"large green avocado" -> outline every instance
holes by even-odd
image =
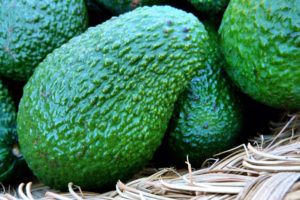
[[[224,53],[228,64],[225,68],[229,75],[242,91],[258,101],[270,106],[277,108],[294,109],[300,109],[300,25],[299,21],[300,17],[300,4],[298,0],[279,0],[275,2],[271,0],[231,0],[228,7],[225,12],[219,32]]]
[[[6,181],[12,177],[16,177],[17,173],[18,165],[22,163],[23,159],[20,153],[19,148],[17,141],[16,126],[16,112],[12,98],[6,86],[5,87],[0,79],[0,182]]]
[[[141,7],[147,5],[155,5],[164,3],[168,1],[169,0],[95,0],[95,1],[104,6],[113,13],[116,14],[121,14],[126,12],[131,11],[138,7]]]
[[[241,104],[236,89],[223,70],[223,66],[226,65],[218,42],[217,29],[209,22],[203,21],[206,29],[208,31],[210,48],[207,62],[205,68],[199,70],[196,76],[191,80],[183,93],[179,97],[178,101],[176,102],[173,116],[171,120],[169,132],[167,136],[168,145],[176,161],[180,163],[184,163],[188,155],[190,163],[195,167],[200,167],[203,161],[217,153],[232,147],[237,142],[238,136],[242,126],[242,113]]]
[[[227,6],[229,2],[229,0],[188,0],[197,10],[210,14],[216,14],[220,12],[224,11]]]
[[[51,0],[0,0],[0,75],[17,80],[27,80],[34,70],[35,67],[45,58],[47,54],[51,52],[74,36],[79,34],[85,30],[87,26],[87,13],[84,0],[65,0],[61,1]]]
[[[174,107],[174,103],[198,69],[203,68],[206,57],[206,51],[208,40],[207,32],[201,22],[193,15],[168,6],[155,6],[138,8],[119,17],[115,17],[98,26],[89,28],[85,33],[72,39],[50,54],[46,58],[37,68],[25,87],[23,96],[19,105],[19,110],[17,120],[18,124],[17,128],[22,153],[29,166],[40,180],[46,184],[59,189],[66,189],[67,183],[71,181],[85,189],[94,190],[113,184],[119,179],[124,180],[130,177],[144,166],[152,157],[155,151],[160,144],[165,132]]]

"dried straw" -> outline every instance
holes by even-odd
[[[72,183],[68,184],[69,193],[60,193],[40,184],[27,183],[24,191],[25,184],[21,183],[16,192],[12,191],[5,191],[5,187],[0,197],[0,200],[17,199],[31,200],[36,199],[48,199],[69,200],[73,199],[77,200],[86,199],[121,200],[172,200],[176,199],[185,200],[230,200],[234,199],[259,200],[278,199],[293,200],[300,199],[300,113],[297,114],[291,115],[287,123],[272,123],[273,129],[278,134],[270,135],[262,135],[251,143],[241,145],[230,150],[219,154],[229,154],[221,160],[213,159],[208,159],[202,166],[206,166],[208,162],[215,161],[208,167],[199,169],[193,171],[191,162],[190,164],[187,158],[187,170],[181,171],[177,171],[171,168],[162,169],[150,176],[137,179],[125,184],[118,180],[116,186],[116,190],[104,194],[100,194],[88,192],[82,192],[79,186],[74,187]],[[40,191],[45,191],[44,196],[38,197],[41,193]]]

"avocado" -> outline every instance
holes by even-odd
[[[152,157],[155,151],[160,144],[168,125],[174,106],[175,101],[195,74],[196,70],[204,67],[207,49],[208,35],[202,23],[193,15],[169,6],[141,7],[118,17],[114,17],[100,25],[90,28],[84,33],[74,38],[47,56],[44,61],[40,63],[24,88],[24,93],[19,105],[17,120],[18,124],[17,128],[22,153],[33,173],[44,183],[54,188],[64,190],[71,181],[84,189],[96,190],[115,184],[117,180],[126,180],[142,168]]]
[[[216,14],[221,12],[224,11],[228,4],[230,0],[188,0],[196,9],[202,12],[210,14]]]
[[[51,52],[56,48],[60,46],[74,36],[79,34],[85,30],[87,26],[87,12],[84,0],[66,0],[62,1],[46,0],[41,1],[39,0],[0,0],[0,75],[16,80],[26,81],[33,72],[35,67],[45,58],[47,54]]]
[[[17,141],[16,126],[16,119],[17,113],[11,95],[6,87],[0,79],[0,138],[0,182],[6,181],[17,175],[17,170],[20,163],[24,162],[22,155],[20,153],[19,146]]]
[[[167,0],[94,0],[101,5],[102,5],[112,12],[114,14],[121,14],[126,12],[131,11],[138,7],[141,7],[147,5],[153,5],[162,4],[167,2]]]
[[[300,25],[299,21],[300,17],[300,5],[298,0],[279,0],[275,3],[271,0],[264,0],[260,1],[252,0],[231,0],[228,7],[225,12],[219,31],[222,47],[228,64],[224,67],[230,77],[241,90],[257,101],[272,107],[293,110],[300,109]]]
[[[232,147],[236,144],[242,125],[242,110],[237,91],[233,84],[222,69],[225,64],[218,41],[217,28],[207,21],[203,21],[209,36],[209,53],[205,68],[198,70],[198,72],[189,83],[185,90],[179,97],[175,105],[174,112],[170,124],[169,133],[166,140],[171,151],[171,155],[179,164],[185,162],[188,156],[189,160],[194,167],[200,167],[202,163],[206,158],[210,158],[215,154]]]

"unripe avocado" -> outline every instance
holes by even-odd
[[[87,12],[84,0],[41,0],[0,0],[0,75],[16,80],[27,80],[33,72],[35,67],[45,58],[47,54],[51,52],[74,36],[83,32],[87,26]]]
[[[5,181],[13,176],[17,177],[16,176],[16,170],[20,162],[23,162],[23,159],[20,153],[17,141],[16,126],[16,112],[12,98],[6,86],[5,87],[0,79],[0,182]]]
[[[100,4],[103,5],[114,14],[121,14],[126,12],[131,11],[138,7],[141,7],[147,5],[153,5],[162,4],[168,1],[166,0],[94,0],[96,1]]]
[[[193,15],[168,6],[155,6],[153,7],[143,7],[111,19],[98,26],[89,28],[85,33],[72,39],[50,54],[46,58],[37,68],[25,87],[23,96],[19,105],[18,124],[17,128],[22,152],[25,159],[35,175],[44,183],[58,189],[66,189],[69,181],[87,190],[95,190],[108,185],[115,184],[118,179],[125,180],[142,168],[152,157],[155,151],[160,144],[165,132],[174,107],[174,103],[198,69],[203,68],[206,57],[208,38],[207,32],[201,22]]]
[[[298,0],[279,0],[275,2],[271,0],[231,0],[228,7],[225,12],[219,32],[223,49],[228,65],[225,66],[226,71],[236,84],[240,87],[242,91],[261,103],[277,108],[294,109],[300,109],[300,25],[299,21],[300,17],[300,4]]]
[[[188,0],[197,10],[210,14],[216,14],[222,11],[224,11],[229,2],[229,0]]]
[[[198,70],[197,74],[189,83],[184,92],[180,95],[178,100],[175,105],[174,112],[170,125],[170,132],[167,138],[171,153],[177,162],[184,163],[188,157],[193,167],[200,167],[202,163],[206,158],[210,158],[215,154],[232,147],[236,144],[242,125],[242,111],[241,106],[236,89],[223,70],[223,66],[226,65],[218,41],[217,32],[217,28],[213,26],[210,22],[203,22],[207,31],[209,36],[210,47],[207,64],[205,68]]]

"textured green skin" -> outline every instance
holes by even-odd
[[[102,4],[103,5],[113,13],[116,14],[120,14],[133,10],[138,7],[141,7],[147,5],[154,5],[161,4],[167,1],[168,0],[94,0],[96,1],[100,4]]]
[[[27,80],[33,72],[35,67],[45,58],[47,54],[51,52],[56,48],[60,46],[74,36],[79,34],[85,30],[87,26],[87,13],[84,0],[66,0],[62,1],[46,0],[0,0],[0,72],[3,76],[17,80]]]
[[[21,149],[29,166],[41,181],[55,188],[65,189],[70,181],[86,189],[92,190],[116,183],[118,179],[125,180],[143,167],[151,158],[154,152],[160,144],[163,137],[173,110],[174,103],[198,69],[204,67],[206,47],[208,36],[204,27],[196,17],[183,11],[167,6],[155,6],[139,8],[118,17],[113,18],[100,25],[90,28],[82,35],[74,38],[50,54],[46,58],[37,68],[24,89],[24,94],[19,105],[18,120],[18,132]]]
[[[242,126],[242,115],[241,106],[235,89],[232,83],[227,77],[222,68],[224,64],[223,59],[217,38],[217,30],[207,22],[203,22],[210,38],[210,51],[208,63],[204,69],[199,70],[197,74],[188,85],[184,92],[179,98],[175,105],[174,114],[172,118],[172,124],[173,128],[168,137],[168,143],[178,162],[184,163],[188,154],[189,160],[194,167],[200,167],[203,161],[208,158],[219,152],[226,150],[235,144]]]
[[[215,14],[225,10],[225,9],[228,4],[230,0],[189,0],[189,1],[197,10],[211,14]]]
[[[300,109],[300,32],[300,5],[298,0],[280,0],[275,2],[270,0],[255,1],[253,0],[232,0],[225,12],[219,32],[223,49],[228,63],[226,67],[226,71],[243,92],[248,94],[253,98],[267,105],[277,108]]]
[[[1,80],[0,81],[0,136],[0,183],[8,179],[14,173],[16,168],[16,164],[20,158],[15,157],[12,152],[13,145],[17,143],[16,140],[16,112],[12,98],[9,93],[7,88],[3,84]]]

